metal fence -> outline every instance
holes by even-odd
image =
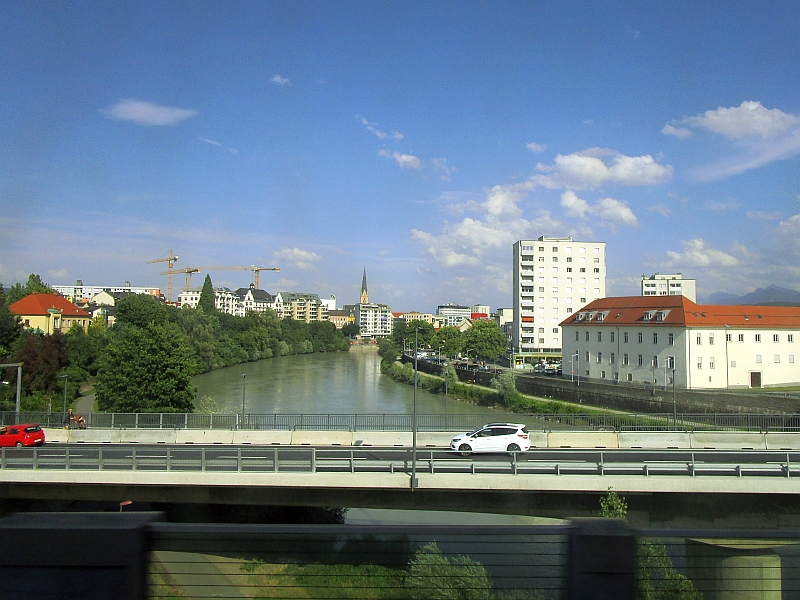
[[[628,413],[618,412],[596,413],[520,413],[499,415],[495,412],[464,414],[417,414],[417,427],[418,431],[469,431],[486,423],[503,418],[527,424],[529,429],[553,430],[558,429],[624,431],[677,431],[730,430],[766,432],[800,431],[800,415],[787,414],[715,413]],[[405,414],[245,414],[243,419],[241,414],[161,413],[90,413],[85,416],[86,426],[92,428],[139,429],[299,430],[338,431],[412,431],[412,416]],[[66,427],[62,413],[32,412],[20,412],[18,423],[37,423],[46,427]],[[7,425],[15,423],[15,412],[0,412],[0,424]]]

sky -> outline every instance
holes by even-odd
[[[512,245],[516,240],[552,236],[607,242],[607,294],[613,296],[638,294],[641,274],[678,272],[697,281],[698,300],[718,291],[741,294],[772,284],[800,290],[800,6],[795,2],[569,2],[387,1],[73,2],[5,0],[0,27],[0,279],[6,288],[36,272],[49,284],[158,286],[167,291],[166,263],[147,264],[172,252],[180,256],[174,268],[200,267],[194,286],[209,273],[215,286],[244,287],[252,281],[251,271],[202,271],[202,266],[279,266],[260,275],[262,289],[336,295],[338,305],[358,302],[363,268],[367,271],[370,301],[389,304],[393,310],[433,312],[444,302],[512,306]],[[185,284],[184,275],[176,275],[175,291]]]

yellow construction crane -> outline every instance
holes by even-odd
[[[259,289],[259,279],[260,271],[268,270],[273,271],[280,271],[280,268],[259,267],[254,265],[248,266],[207,266],[195,267],[195,269],[207,271],[208,270],[248,270],[253,271],[254,277],[254,282],[256,289]]]
[[[172,273],[169,272],[173,269],[174,262],[178,260],[178,256],[173,254],[171,249],[168,257],[161,258],[153,260],[147,261],[147,264],[152,264],[154,263],[167,262],[168,264],[169,271],[160,274],[168,274],[167,299],[170,303],[172,300]]]
[[[171,289],[171,276],[175,274],[185,274],[186,278],[186,290],[189,290],[191,287],[191,275],[194,273],[200,272],[199,268],[188,267],[184,269],[171,270],[167,271],[161,273],[161,275],[168,275],[170,278],[170,291]]]

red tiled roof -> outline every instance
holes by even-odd
[[[800,307],[774,306],[745,306],[699,305],[682,296],[631,296],[598,299],[587,305],[563,321],[562,325],[578,324],[582,325],[671,326],[698,327],[725,327],[763,329],[800,329]],[[656,312],[663,312],[663,320],[657,321]],[[651,312],[650,320],[645,319],[645,312]]]
[[[47,315],[49,309],[57,309],[61,311],[62,316],[77,317],[90,317],[89,313],[80,309],[75,305],[59,295],[54,294],[36,293],[28,296],[14,303],[9,306],[10,311],[20,316],[27,315]]]

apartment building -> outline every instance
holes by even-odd
[[[317,294],[285,292],[279,292],[275,297],[274,308],[278,314],[279,318],[289,318],[306,322],[319,321],[328,321],[328,306],[322,302]]]
[[[437,307],[436,315],[445,319],[445,326],[457,327],[462,323],[464,319],[471,319],[472,315],[472,307],[451,303],[447,303]]]
[[[241,299],[236,293],[227,288],[214,288],[215,300],[215,307],[217,311],[222,312],[236,316],[243,316],[244,312],[241,306]],[[178,296],[177,303],[178,307],[188,306],[195,309],[198,306],[202,288],[191,288],[193,289],[183,290]]]
[[[561,321],[588,303],[606,296],[606,242],[576,242],[570,237],[541,237],[535,240],[520,240],[513,245],[513,312],[512,345],[517,364],[534,363],[543,359],[560,357],[562,353],[562,342]]]
[[[642,274],[641,281],[641,296],[683,295],[693,302],[696,302],[696,280],[683,278],[681,273],[673,274],[666,274],[656,273],[648,277]]]
[[[126,281],[123,286],[98,286],[84,285],[82,280],[77,280],[75,285],[57,285],[51,286],[53,290],[65,297],[71,302],[78,303],[87,302],[102,292],[106,292],[113,295],[118,294],[131,293],[151,295],[157,297],[161,296],[160,288],[148,287],[137,287],[131,286],[130,282]]]
[[[86,330],[91,318],[90,314],[58,294],[37,293],[26,296],[8,307],[11,313],[20,317],[23,326],[27,329],[41,332],[47,335],[57,332],[66,333],[74,324]]]
[[[675,382],[676,387],[690,389],[756,388],[800,383],[800,307],[697,305],[684,296],[639,296],[599,299],[578,310],[561,323],[564,339],[562,368],[564,378],[578,377],[624,383],[646,384],[656,387],[670,387]]]

